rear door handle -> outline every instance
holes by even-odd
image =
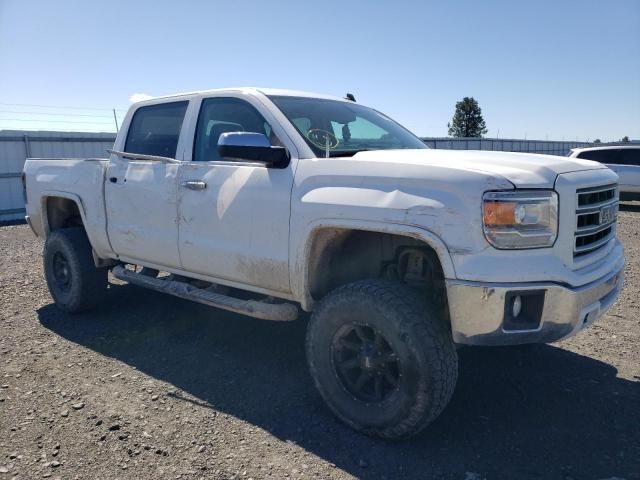
[[[182,182],[181,186],[192,190],[202,190],[206,189],[207,185],[207,183],[203,181],[198,181],[192,180],[190,181],[186,181]]]

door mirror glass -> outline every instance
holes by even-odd
[[[262,162],[274,168],[283,168],[287,166],[289,161],[289,155],[287,151],[284,147],[276,146],[271,146],[267,136],[261,133],[245,132],[228,132],[220,135],[218,142],[218,153],[224,158]]]

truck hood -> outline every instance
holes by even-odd
[[[375,163],[379,162],[400,165],[414,165],[437,166],[460,170],[481,172],[505,178],[517,188],[552,188],[557,176],[564,173],[587,170],[602,169],[607,167],[597,162],[573,158],[547,155],[491,151],[455,150],[438,150],[434,149],[416,150],[402,150],[362,151],[353,156],[353,160],[361,160]]]

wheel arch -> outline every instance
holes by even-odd
[[[291,271],[291,284],[294,289],[295,297],[301,299],[301,305],[304,310],[311,311],[315,303],[323,293],[323,287],[318,286],[322,281],[323,269],[328,269],[328,260],[333,254],[332,249],[338,249],[348,237],[359,236],[365,240],[375,238],[383,242],[387,242],[391,239],[401,243],[406,242],[407,247],[422,248],[433,252],[439,264],[444,278],[455,278],[454,266],[447,248],[443,241],[434,233],[422,228],[408,225],[346,220],[319,220],[309,225],[305,231],[297,255],[295,263]],[[363,279],[356,276],[348,280]]]
[[[59,191],[47,191],[42,194],[40,198],[40,204],[42,215],[42,230],[45,237],[55,230],[72,226],[82,226],[86,230],[86,218],[85,209],[81,198],[77,195],[72,193]]]
[[[88,226],[89,224],[87,218],[84,204],[80,196],[73,193],[61,191],[47,191],[42,193],[40,200],[40,206],[43,237],[46,239],[52,231],[73,227],[83,227],[92,248],[92,253],[96,267],[102,267],[110,265],[114,262],[108,259],[102,258],[98,255],[94,246],[97,244],[94,234]]]

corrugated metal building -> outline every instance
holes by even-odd
[[[498,151],[519,152],[566,156],[572,148],[586,147],[592,145],[588,142],[568,141],[555,141],[512,139],[470,138],[430,137],[421,138],[430,148],[441,149],[478,150]]]
[[[0,222],[23,219],[24,213],[24,203],[20,176],[26,158],[80,158],[85,157],[104,158],[108,156],[106,150],[111,148],[115,139],[114,133],[51,132],[11,131],[0,131]],[[585,142],[560,142],[535,140],[474,138],[426,137],[422,140],[432,148],[444,149],[512,151],[558,155],[566,155],[570,149],[590,145]]]
[[[84,157],[105,158],[109,155],[106,150],[112,148],[116,136],[112,133],[98,133],[27,131],[6,131],[0,131],[0,222],[23,219],[25,213],[22,186],[20,178],[25,159],[29,157],[40,158],[80,158]]]

